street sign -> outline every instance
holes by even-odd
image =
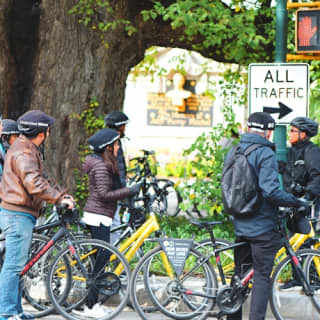
[[[304,63],[263,63],[259,64],[249,64],[249,88],[248,93],[249,109],[249,113],[262,111],[270,113],[278,124],[286,124],[291,122],[295,117],[308,115],[309,89],[309,65]]]
[[[299,53],[305,53],[309,52],[314,53],[320,53],[320,32],[319,28],[320,20],[320,9],[300,9],[296,11],[296,26],[295,30],[296,50]]]

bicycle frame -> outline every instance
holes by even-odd
[[[290,236],[289,243],[291,247],[292,247],[294,251],[298,250],[305,242],[307,240],[314,237],[315,235],[314,229],[313,228],[311,223],[311,232],[308,234],[303,234],[295,233],[291,238]],[[283,256],[285,253],[286,255],[286,249],[284,245],[283,247],[281,247],[277,253],[275,258],[276,260]],[[320,246],[320,242],[315,245],[315,249],[316,248]]]
[[[134,255],[144,242],[150,235],[152,233],[161,230],[159,225],[155,213],[151,212],[149,217],[144,224],[139,227],[118,249],[122,253],[126,251],[130,246],[130,249],[123,255],[129,263],[134,256]],[[173,279],[174,275],[172,268],[167,257],[163,251],[161,255],[165,268],[170,278]],[[113,272],[119,276],[123,270],[123,266],[121,262]],[[94,249],[79,258],[82,261],[97,251]],[[66,268],[63,266],[57,270],[60,277],[65,277],[62,271]],[[86,280],[83,278],[73,276],[74,279],[79,280]],[[110,258],[111,262],[115,260],[116,258],[113,254]],[[77,263],[77,261],[74,261],[70,264],[73,265]]]
[[[74,256],[76,260],[80,262],[80,258],[76,252],[72,242],[71,243],[70,238],[72,238],[72,236],[69,230],[61,223],[53,223],[58,225],[59,224],[61,225],[61,229],[45,244],[44,244],[35,256],[30,259],[27,263],[23,270],[21,271],[20,276],[21,277],[29,271],[30,269],[51,247],[61,239],[65,237],[66,238],[71,251]],[[83,269],[81,264],[80,263],[80,267],[86,276],[87,277],[88,276],[85,269]],[[43,228],[45,227],[44,225]]]
[[[130,237],[117,249],[122,253],[130,247],[130,248],[124,255],[128,263],[132,259],[138,249],[149,236],[151,233],[161,230],[159,225],[155,213],[151,212],[149,217],[144,224],[139,227],[136,232]],[[163,263],[168,274],[172,279],[174,276],[173,271],[166,255],[163,253],[161,254]],[[118,275],[120,275],[123,269],[122,263],[118,265],[114,272]],[[110,260],[112,261],[116,257],[111,256]]]

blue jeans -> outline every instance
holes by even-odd
[[[29,250],[31,245],[33,228],[35,223],[31,217],[2,211],[0,214],[0,228],[6,237],[6,250],[4,262],[0,274],[0,319],[23,312],[21,302],[21,295],[22,291],[20,285],[20,274],[27,262]]]

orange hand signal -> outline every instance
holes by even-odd
[[[316,26],[312,28],[312,19],[309,17],[304,17],[299,21],[298,36],[298,42],[299,46],[310,46],[310,41],[313,36],[316,32],[317,31],[317,27]]]

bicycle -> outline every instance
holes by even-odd
[[[81,308],[85,304],[89,287],[94,285],[102,298],[113,298],[121,294],[121,298],[110,306],[110,314],[98,319],[102,320],[111,319],[121,312],[129,298],[128,283],[131,275],[131,271],[127,262],[121,253],[114,247],[102,241],[89,239],[77,241],[67,227],[71,223],[77,222],[78,218],[78,211],[74,210],[70,211],[63,205],[57,207],[59,219],[55,224],[60,224],[59,230],[50,239],[39,235],[35,235],[42,243],[37,253],[33,254],[20,275],[22,279],[26,274],[30,273],[34,266],[38,266],[36,274],[43,268],[42,274],[48,275],[48,270],[51,277],[47,277],[46,281],[47,293],[53,305],[48,305],[46,312],[52,312],[54,308],[66,318],[72,320],[83,319],[83,315],[81,315]],[[91,274],[95,265],[95,257],[99,252],[103,252],[107,253],[113,257],[113,262],[106,260],[106,266],[102,268],[99,273]],[[54,248],[56,252],[60,247],[53,247],[60,242],[63,248],[57,254],[50,268],[48,266],[48,262],[46,255]],[[60,266],[59,274],[53,271],[58,262]],[[109,305],[109,299],[104,299],[106,305]],[[121,268],[121,272],[116,272],[116,268]],[[61,238],[65,240],[67,244],[61,242]],[[81,278],[81,284],[77,283],[79,278]],[[78,309],[76,314],[73,309]]]
[[[290,237],[289,242],[290,246],[296,251],[305,246],[309,248],[316,249],[320,249],[320,242],[319,235],[315,231],[312,223],[311,224],[311,230],[309,234],[305,234],[295,233]],[[233,254],[231,250],[224,252],[223,263],[222,263],[225,276],[226,276],[227,281],[230,281],[234,271],[234,267]],[[212,250],[211,239],[203,239],[195,248],[203,253],[208,255]],[[286,256],[286,249],[283,245],[278,251],[275,257],[275,262],[278,263]],[[310,222],[315,222],[317,220],[312,213],[310,220]],[[216,265],[215,256],[210,259],[211,264]],[[226,245],[230,245],[232,242],[224,240]],[[311,208],[314,209],[314,207]]]
[[[129,176],[129,184],[141,182],[142,183],[141,194],[139,198],[143,207],[147,208],[152,206],[157,208],[156,210],[161,214],[172,216],[176,216],[180,211],[180,203],[183,201],[175,186],[174,182],[168,179],[158,179],[153,173],[151,169],[149,160],[150,156],[154,155],[155,151],[140,150],[143,152],[143,156],[130,159],[130,162],[136,164],[133,168],[128,170]]]
[[[154,249],[143,257],[134,271],[130,285],[130,296],[135,309],[142,319],[146,319],[137,297],[138,287],[137,279],[142,277],[144,281],[144,287],[152,302],[164,315],[177,319],[190,319],[195,317],[199,320],[206,319],[209,315],[220,319],[227,314],[235,313],[245,301],[251,291],[253,272],[252,267],[241,279],[235,275],[232,284],[227,282],[220,260],[220,253],[245,244],[246,242],[236,243],[226,247],[216,248],[215,239],[212,227],[222,222],[219,221],[206,221],[190,220],[190,222],[208,231],[212,242],[212,251],[210,255],[205,255],[192,247],[194,241],[181,239],[154,239],[154,241],[160,242],[160,246]],[[278,291],[277,281],[283,270],[289,270],[285,267],[291,266],[295,271],[301,284],[300,288],[308,299],[303,301],[303,306],[297,300],[301,310],[305,310],[307,305],[315,308],[316,312],[320,312],[320,288],[319,284],[320,266],[320,254],[318,250],[308,249],[300,250],[296,252],[291,248],[284,225],[287,212],[280,212],[278,220],[278,224],[287,254],[287,257],[283,259],[273,272],[272,283],[273,290],[270,298],[273,304],[273,311],[276,319],[289,319],[281,316],[277,298],[282,296],[277,295]],[[180,269],[174,268],[176,277],[170,278],[165,274],[159,274],[159,254],[165,254],[170,257],[171,264],[180,266]],[[176,248],[179,241],[183,248],[180,258],[171,254],[170,248]],[[216,260],[221,285],[219,286],[216,272],[209,261],[214,256]],[[156,279],[156,285],[153,285],[152,279]],[[218,311],[211,311],[217,306]]]

